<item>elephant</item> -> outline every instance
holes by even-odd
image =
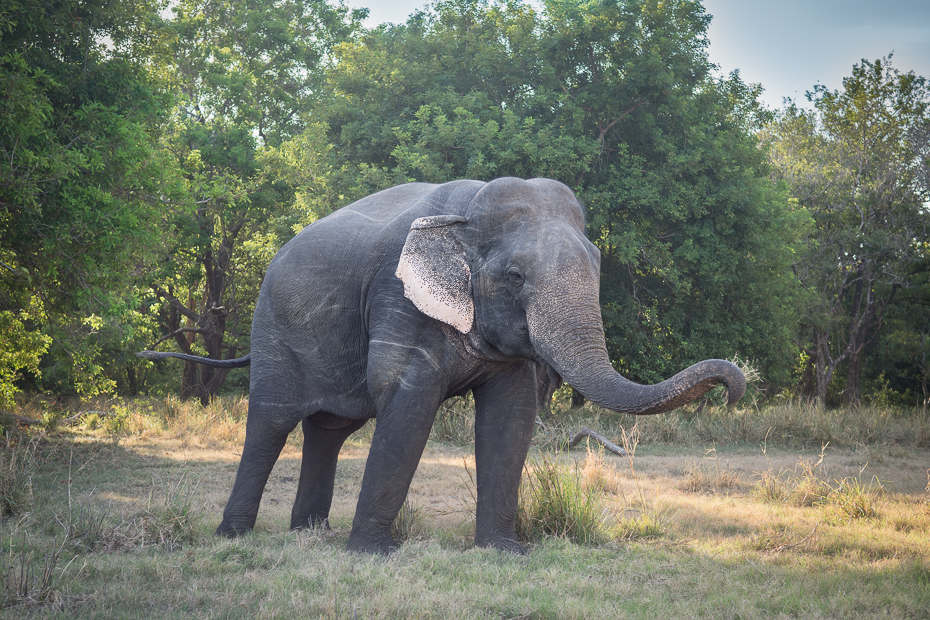
[[[225,367],[251,365],[246,437],[235,482],[216,534],[231,537],[252,531],[263,490],[289,433],[301,422],[303,430],[302,464],[290,524],[292,528],[328,527],[338,455],[345,440],[373,417],[376,423],[347,546],[356,552],[387,553],[395,548],[390,528],[404,502],[438,409],[445,399],[471,392],[474,398],[477,500],[474,544],[523,554],[515,529],[519,483],[532,438],[541,391],[549,393],[562,379],[595,404],[615,411],[641,415],[667,412],[698,398],[720,383],[726,386],[731,405],[745,393],[745,377],[735,365],[725,360],[705,360],[656,385],[638,385],[617,373],[608,357],[599,303],[600,252],[585,236],[585,212],[569,187],[551,179],[500,178],[489,182],[460,180],[442,184],[408,183],[375,193],[310,224],[281,248],[269,265],[254,309],[250,355],[232,360],[210,360],[173,353],[142,352],[147,357],[177,357]]]

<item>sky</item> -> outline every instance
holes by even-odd
[[[893,54],[892,65],[901,72],[911,71],[930,79],[930,0],[703,0],[705,10],[713,17],[708,32],[710,61],[718,65],[723,76],[738,69],[744,82],[761,84],[764,88],[762,99],[769,108],[780,108],[786,96],[807,107],[805,93],[819,83],[832,90],[842,89],[842,78],[851,74],[853,65],[865,58],[871,61]],[[412,13],[426,4],[425,0],[346,0],[351,8],[369,7],[370,13],[365,25],[371,27],[384,22],[401,23]]]

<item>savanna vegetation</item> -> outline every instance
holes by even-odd
[[[519,1],[447,0],[415,12],[405,23],[364,28],[365,11],[319,0],[131,2],[6,0],[0,4],[0,522],[0,614],[60,617],[229,617],[262,615],[330,617],[920,617],[930,615],[930,480],[930,256],[930,93],[927,81],[888,59],[862,59],[840,86],[812,88],[807,100],[768,110],[758,101],[762,86],[718,73],[707,57],[708,15],[698,0],[546,0],[539,10]],[[525,559],[469,548],[474,485],[469,402],[457,399],[444,407],[394,536],[407,542],[392,559],[360,558],[343,552],[370,435],[370,424],[343,449],[332,532],[288,533],[285,528],[300,455],[296,438],[289,444],[266,493],[257,532],[246,540],[220,541],[209,536],[232,481],[247,408],[248,373],[137,359],[133,352],[154,348],[228,359],[248,352],[251,315],[266,264],[301,227],[367,194],[404,182],[505,177],[551,177],[569,184],[586,206],[588,236],[602,251],[601,302],[611,359],[632,380],[654,383],[705,357],[733,359],[747,371],[751,389],[737,409],[722,408],[720,394],[680,411],[639,421],[593,408],[563,389],[540,422],[524,483],[521,530],[532,550]],[[564,444],[584,425],[627,449],[624,458]]]
[[[523,557],[473,547],[475,495],[471,402],[459,398],[445,404],[393,532],[402,545],[391,557],[362,557],[345,550],[372,433],[370,425],[353,436],[341,451],[330,530],[288,531],[290,511],[300,467],[301,435],[292,434],[267,486],[254,533],[234,541],[213,536],[241,451],[247,402],[243,397],[217,397],[207,407],[175,397],[133,401],[97,400],[94,409],[48,420],[46,435],[9,434],[0,468],[0,499],[2,503],[0,617],[179,618],[295,617],[332,618],[591,618],[721,617],[726,618],[914,618],[930,613],[930,495],[927,491],[930,417],[894,415],[886,408],[845,409],[841,417],[813,405],[730,409],[710,405],[639,420],[593,408],[571,409],[568,395],[554,406],[556,417],[538,427],[524,477],[519,532],[530,552]],[[606,453],[594,441],[566,450],[567,439],[582,426],[594,427],[626,450],[625,458]],[[39,418],[44,403],[30,400],[22,411]]]

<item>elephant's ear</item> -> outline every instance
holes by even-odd
[[[464,248],[452,234],[452,227],[468,222],[466,218],[455,216],[432,216],[415,219],[411,226],[395,274],[404,284],[405,295],[424,314],[453,326],[463,333],[470,332],[474,317],[474,305],[470,292],[470,269],[466,261]]]

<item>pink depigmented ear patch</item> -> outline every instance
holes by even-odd
[[[474,318],[474,304],[469,293],[470,269],[465,259],[463,248],[444,225],[436,225],[432,220],[437,218],[420,218],[412,224],[395,273],[403,281],[405,295],[424,314],[454,327],[464,334],[471,330]]]

